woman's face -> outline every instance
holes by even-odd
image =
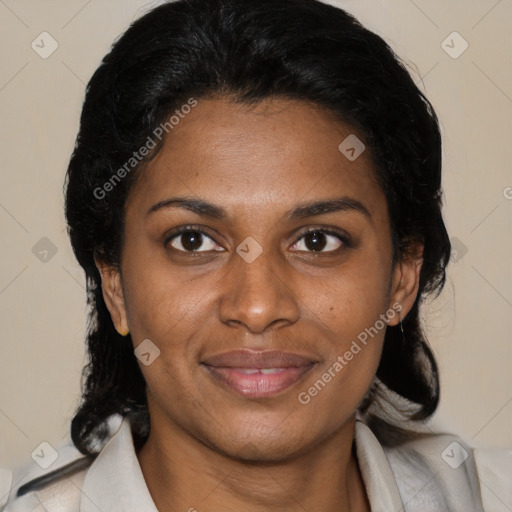
[[[152,425],[179,429],[220,452],[242,458],[283,459],[310,449],[349,421],[372,382],[379,362],[385,331],[384,319],[394,326],[411,307],[416,295],[419,261],[393,265],[390,226],[385,197],[374,176],[367,149],[357,157],[349,138],[340,151],[339,146],[354,131],[309,104],[287,100],[266,100],[252,108],[220,99],[200,101],[171,131],[160,153],[143,171],[127,200],[121,271],[101,267],[106,301],[118,330],[128,325],[135,348],[144,341],[140,366],[146,380]]]

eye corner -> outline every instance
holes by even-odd
[[[325,237],[335,237],[339,242],[339,246],[333,249],[327,250],[323,250],[325,246],[318,250],[307,249],[305,250],[295,249],[291,251],[315,256],[320,255],[331,255],[336,254],[341,250],[351,247],[351,240],[349,235],[343,231],[337,228],[317,227],[311,227],[301,232],[299,236],[295,238],[292,244],[292,248],[301,242],[306,236],[316,233],[320,234]],[[330,242],[326,242],[327,246]]]
[[[172,229],[165,234],[163,238],[163,245],[165,249],[172,249],[178,254],[183,254],[189,256],[199,256],[203,253],[210,254],[213,252],[221,252],[225,250],[215,239],[213,235],[208,232],[204,229],[196,226],[188,225]],[[200,234],[200,247],[205,243],[206,239],[218,247],[212,249],[200,250],[195,249],[187,250],[181,241],[180,243],[183,249],[178,248],[172,245],[173,240],[179,240],[179,237],[189,233]]]

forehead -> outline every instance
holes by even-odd
[[[337,120],[323,109],[305,102],[283,99],[267,99],[250,106],[223,99],[198,100],[197,106],[182,116],[169,132],[159,153],[144,169],[128,201],[128,208],[143,209],[170,196],[198,196],[223,205],[227,209],[262,212],[262,208],[269,205],[285,205],[342,195],[355,197],[368,204],[368,209],[379,209],[385,199],[376,179],[369,152],[366,148],[357,158],[353,158],[363,147],[360,143],[362,136],[349,126]]]

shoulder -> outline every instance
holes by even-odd
[[[485,512],[509,512],[512,508],[512,449],[507,449],[495,447],[480,447],[473,450],[479,477],[481,490]]]
[[[454,511],[464,510],[494,512],[510,510],[510,491],[512,479],[512,452],[499,449],[475,449],[461,438],[451,433],[428,433],[415,436],[400,444],[390,447],[383,447],[395,475],[404,504],[408,504],[410,510],[435,511],[439,510]],[[494,495],[501,496],[501,506],[493,499]]]
[[[55,462],[46,468],[42,468],[33,461],[18,467],[12,471],[7,469],[0,469],[0,509],[4,512],[19,512],[23,511],[42,512],[69,512],[69,510],[78,510],[80,501],[82,483],[93,458],[84,456],[72,446],[68,445],[59,448],[57,452],[58,456]]]
[[[108,433],[104,439],[99,440],[95,447],[97,451],[95,455],[85,456],[70,442],[61,446],[56,450],[48,446],[52,453],[51,463],[45,455],[44,447],[40,453],[45,464],[37,463],[37,452],[29,462],[19,466],[12,471],[0,468],[0,512],[67,512],[80,509],[83,502],[82,487],[90,469],[112,437],[118,432],[123,422],[123,416],[115,414],[107,419]]]

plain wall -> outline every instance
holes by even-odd
[[[69,422],[79,397],[81,369],[85,361],[84,342],[86,315],[84,276],[73,256],[65,230],[62,187],[67,164],[74,145],[85,85],[115,38],[154,3],[134,0],[73,1],[6,0],[0,3],[1,48],[0,91],[1,146],[0,201],[1,248],[0,253],[0,311],[2,332],[0,366],[0,465],[9,466],[30,458],[30,452],[44,440],[56,447],[68,438]],[[440,297],[426,306],[424,314],[441,373],[442,396],[436,423],[464,437],[472,445],[512,446],[512,340],[512,171],[512,68],[510,64],[512,3],[507,1],[427,0],[340,1],[330,2],[348,10],[369,28],[380,34],[410,66],[411,72],[437,110],[444,138],[445,222],[457,248],[456,261],[450,264],[446,288]],[[30,47],[43,30],[50,33],[60,46],[45,60]],[[454,30],[470,45],[458,58],[451,58],[441,45]],[[461,48],[462,39],[448,39],[452,53]]]

